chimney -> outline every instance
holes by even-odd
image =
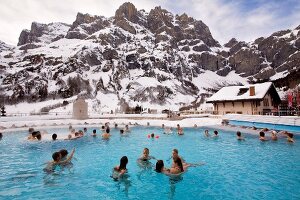
[[[255,86],[251,86],[249,87],[250,91],[250,96],[255,96]]]

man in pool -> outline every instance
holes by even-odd
[[[207,137],[211,136],[209,135],[209,131],[207,130],[205,130],[204,135]]]
[[[172,157],[170,158],[173,158],[172,167],[174,166],[174,158],[178,158],[181,159],[182,163],[185,164],[186,164],[184,159],[180,156],[179,157],[178,150],[177,149],[173,149],[172,152]]]
[[[53,172],[55,170],[56,166],[64,165],[70,163],[71,159],[72,160],[75,150],[75,148],[74,148],[71,153],[69,157],[68,157],[64,160],[62,160],[62,156],[60,152],[56,152],[52,154],[53,161],[49,161],[47,164],[47,165],[43,170],[46,172]]]
[[[259,139],[262,141],[267,141],[266,137],[265,139],[265,134],[262,130],[259,134],[260,135]]]
[[[287,133],[287,141],[290,143],[294,143],[295,142],[293,138],[294,135],[291,133]]]

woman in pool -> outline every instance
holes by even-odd
[[[114,167],[113,172],[113,176],[111,176],[115,179],[118,179],[122,177],[127,171],[126,164],[127,166],[128,160],[127,156],[123,156],[120,160],[120,164],[121,165]]]
[[[159,173],[170,173],[170,169],[168,169],[164,167],[164,163],[163,160],[158,160],[156,163],[155,171]]]

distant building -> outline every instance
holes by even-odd
[[[87,119],[88,117],[88,103],[83,99],[80,98],[76,100],[73,104],[73,118],[75,119],[84,120],[82,119]]]
[[[207,103],[213,103],[214,107],[214,113],[223,115],[224,114],[232,113],[241,114],[259,115],[266,114],[272,112],[278,111],[278,105],[282,102],[277,92],[275,87],[272,82],[267,82],[263,83],[245,86],[234,86],[224,87],[212,96],[206,100]]]

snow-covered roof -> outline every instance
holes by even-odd
[[[266,83],[252,84],[254,85],[237,86],[232,86],[224,87],[221,89],[216,93],[214,95],[207,99],[207,102],[226,101],[233,101],[244,100],[259,99],[263,99],[266,94],[269,90],[272,85],[272,82],[264,82]],[[255,90],[255,94],[252,96],[250,96],[250,86],[254,86]]]

